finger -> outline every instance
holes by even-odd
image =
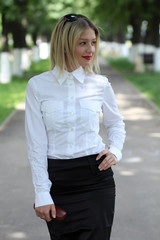
[[[107,161],[104,165],[100,166],[99,165],[99,170],[102,171],[102,170],[106,170],[112,166],[112,163],[107,163]]]
[[[45,220],[48,222],[52,220],[54,217],[55,219],[55,208],[54,204],[49,205],[47,208],[46,207],[44,212],[45,218]],[[53,217],[52,214],[52,210],[53,212]]]
[[[52,205],[51,208],[51,212],[50,210],[51,216],[52,218],[56,218],[56,212],[55,205]]]
[[[108,153],[108,150],[103,150],[105,151],[100,152],[96,158],[96,160],[99,160],[100,158]]]
[[[99,165],[100,168],[102,168],[107,165],[110,160],[111,160],[111,156],[110,155],[106,155],[106,156],[103,160]]]
[[[101,163],[98,168],[99,168],[100,171],[105,170],[108,168],[109,168],[109,163],[110,162],[106,161],[102,163]]]
[[[42,215],[39,207],[37,207],[36,209],[35,207],[35,212],[37,216],[37,217],[41,217],[41,215]]]
[[[45,219],[48,223],[49,222],[53,219],[50,213],[50,211],[49,211],[45,213]]]
[[[45,216],[43,216],[39,217],[43,220],[45,220]]]
[[[116,163],[114,159],[110,159],[112,160],[108,161],[106,165],[104,166],[104,170],[108,169],[109,168],[114,165],[116,165]]]
[[[36,215],[42,219],[47,221],[51,221],[52,219],[52,217],[50,213],[51,209],[51,207],[53,204],[49,205],[42,206],[35,208]]]
[[[105,170],[111,167],[111,166],[116,164],[116,162],[117,162],[115,157],[113,157],[115,156],[111,154],[107,156],[102,162],[99,166],[99,168],[98,166],[99,170]]]

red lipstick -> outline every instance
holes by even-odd
[[[84,56],[82,57],[86,59],[86,60],[90,60],[92,56]]]

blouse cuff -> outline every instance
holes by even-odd
[[[38,192],[40,193],[36,193],[35,198],[35,207],[37,207],[47,205],[54,204],[53,200],[49,192]]]
[[[115,147],[111,147],[110,149],[109,147],[109,151],[115,155],[118,161],[120,161],[122,157],[122,154],[120,150]]]

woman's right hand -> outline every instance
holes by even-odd
[[[54,218],[56,218],[56,212],[55,205],[53,204],[49,204],[51,205],[47,205],[36,207],[35,209],[36,215],[42,219],[48,222],[52,220]]]

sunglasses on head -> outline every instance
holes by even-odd
[[[78,14],[68,14],[64,16],[64,17],[67,23],[68,22],[72,22],[76,21],[80,18],[85,18],[85,16]]]

